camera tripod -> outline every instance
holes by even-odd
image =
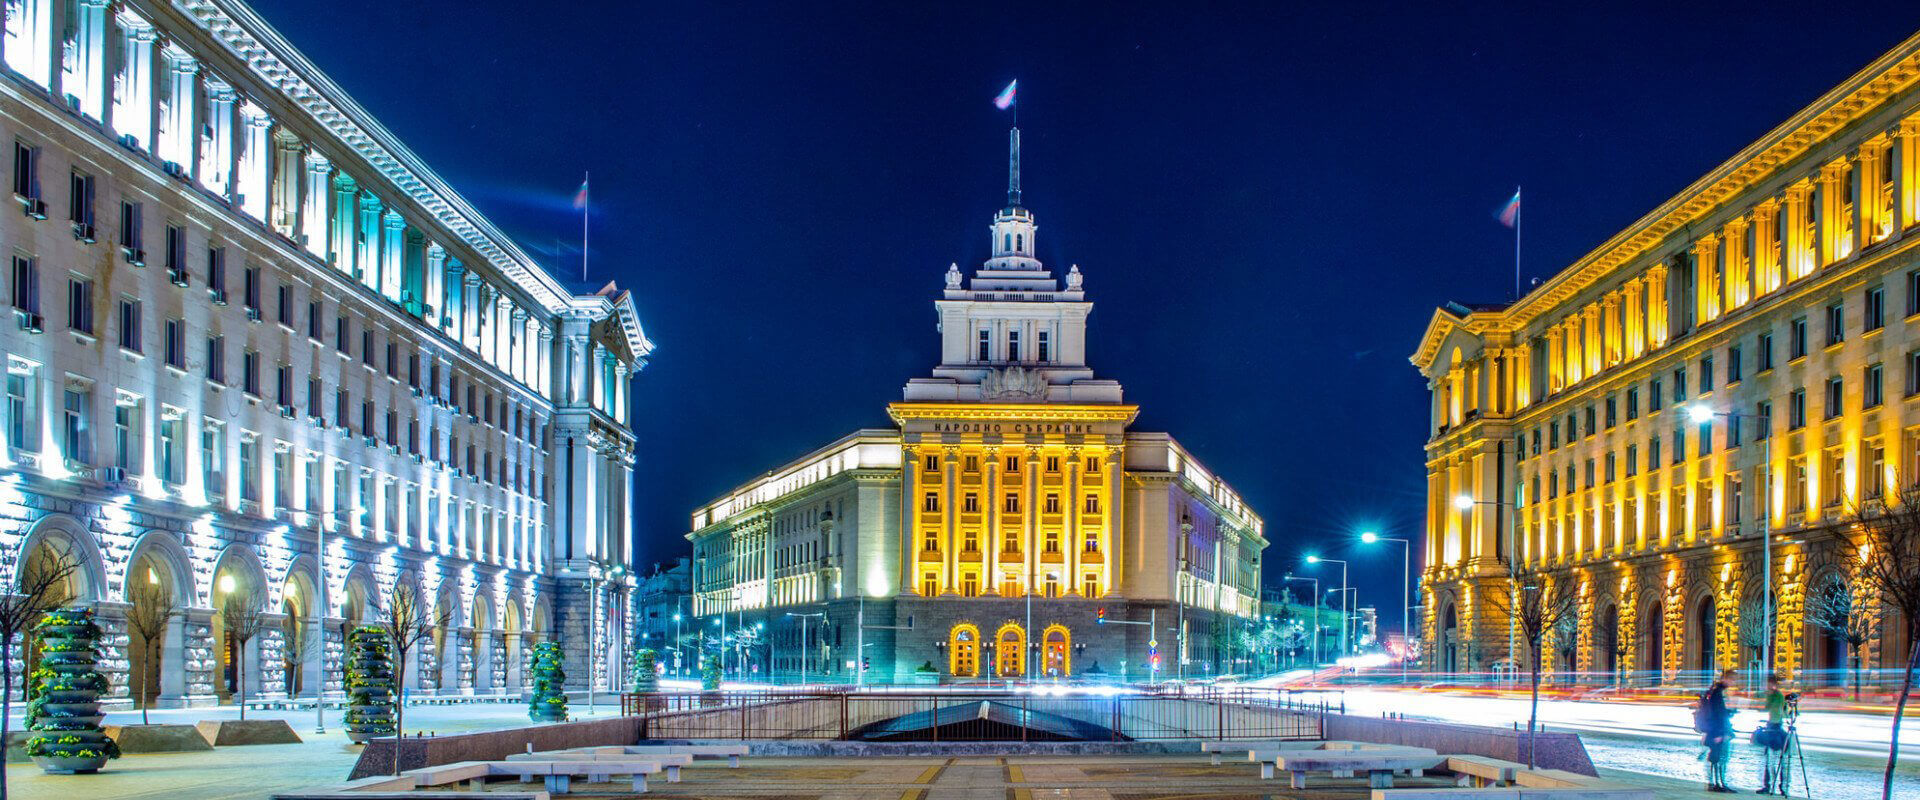
[[[1797,732],[1798,699],[1797,693],[1789,695],[1782,726],[1785,734],[1785,740],[1779,750],[1771,750],[1766,753],[1767,767],[1773,779],[1773,793],[1783,796],[1790,796],[1794,767],[1797,761],[1803,788],[1803,796],[1811,798],[1811,792],[1807,777],[1804,755]]]

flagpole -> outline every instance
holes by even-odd
[[[588,228],[590,216],[590,171],[583,175],[582,199],[583,221],[583,235],[581,280],[584,284],[587,280],[589,249],[589,233]]]
[[[1514,225],[1515,233],[1515,272],[1514,299],[1517,303],[1521,296],[1521,223],[1524,210],[1523,203],[1516,205]],[[1520,200],[1521,194],[1521,187],[1516,187],[1516,201]]]

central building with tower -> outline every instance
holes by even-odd
[[[1086,322],[1092,309],[1077,265],[1058,275],[1036,258],[1036,218],[1021,202],[1019,131],[1011,131],[1008,203],[993,217],[991,257],[970,275],[952,264],[936,307],[941,359],[930,376],[908,380],[902,400],[886,407],[893,426],[858,430],[704,504],[692,516],[694,612],[700,623],[677,646],[729,636],[723,655],[728,676],[850,676],[864,661],[868,682],[1021,678],[1174,677],[1238,672],[1250,655],[1235,646],[1258,612],[1264,523],[1233,490],[1166,434],[1129,430],[1139,407],[1125,403],[1119,382],[1096,377],[1087,360]]]

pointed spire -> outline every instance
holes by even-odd
[[[1012,127],[1010,131],[1010,156],[1008,202],[1009,207],[1019,207],[1021,203],[1020,172],[1020,142],[1019,131],[1017,127]]]

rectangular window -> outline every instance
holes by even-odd
[[[1639,415],[1639,390],[1637,386],[1633,386],[1628,388],[1625,393],[1625,417],[1627,421],[1632,421],[1637,419]]]
[[[1728,350],[1726,366],[1726,379],[1728,386],[1739,382],[1743,379],[1742,348],[1738,345],[1732,345]]]
[[[1797,430],[1803,428],[1806,423],[1806,392],[1804,388],[1796,388],[1789,393],[1789,430]]]
[[[186,323],[181,319],[171,319],[166,321],[165,328],[164,357],[166,365],[175,369],[185,370],[184,340]]]
[[[1701,357],[1699,364],[1700,381],[1699,390],[1704,393],[1712,391],[1714,384],[1714,363],[1713,356],[1709,354]]]
[[[210,336],[207,343],[207,379],[215,383],[224,385],[226,381],[224,369],[224,336]]]
[[[243,352],[243,390],[248,394],[257,397],[261,396],[259,365],[259,354],[255,351],[248,350]]]
[[[291,412],[294,407],[293,386],[293,371],[291,366],[283,364],[277,367],[276,394],[276,403],[286,412]]]
[[[1044,513],[1051,514],[1056,514],[1060,512],[1060,499],[1058,493],[1048,493],[1045,498]]]
[[[24,200],[38,200],[40,196],[40,187],[37,176],[37,170],[39,163],[39,153],[38,149],[16,140],[14,156],[13,190],[15,195]],[[33,214],[34,204],[28,203],[28,214]],[[13,7],[8,7],[11,13],[22,13]],[[44,219],[45,213],[41,210],[39,217]]]
[[[1867,289],[1863,297],[1863,310],[1862,315],[1863,331],[1873,331],[1884,327],[1885,322],[1884,313],[1884,286],[1875,286]]]
[[[1833,419],[1841,415],[1843,411],[1844,393],[1842,378],[1835,376],[1827,381],[1825,387],[1825,396],[1824,419]]]
[[[1884,370],[1883,365],[1875,363],[1864,369],[1862,388],[1864,408],[1874,408],[1883,404],[1884,400],[1883,375]]]
[[[979,511],[976,493],[968,492],[963,495],[963,512],[970,513],[976,513]]]
[[[114,432],[114,465],[129,474],[140,474],[140,456],[137,438],[139,429],[138,410],[135,406],[118,403],[115,407]]]
[[[1010,362],[1017,362],[1021,360],[1019,331],[1008,331],[1007,352],[1007,360]]]
[[[1560,425],[1558,421],[1549,422],[1549,440],[1550,444],[1549,449],[1558,449],[1560,442]]]
[[[1683,365],[1675,369],[1672,374],[1673,386],[1672,400],[1676,404],[1684,402],[1687,397],[1686,370]]]
[[[1626,446],[1625,455],[1625,461],[1624,468],[1626,477],[1631,478],[1638,474],[1638,445],[1630,444]]]
[[[1654,470],[1659,468],[1661,458],[1662,442],[1660,436],[1656,435],[1648,441],[1647,466],[1649,470]]]
[[[276,307],[277,315],[277,322],[290,330],[295,329],[293,286],[284,283],[277,287]]]
[[[336,329],[336,348],[341,353],[348,353],[350,349],[350,318],[343,314],[337,318]]]
[[[1698,423],[1697,430],[1697,441],[1696,456],[1704,456],[1709,454],[1713,451],[1712,432],[1713,428],[1711,422]]]
[[[374,346],[374,335],[372,329],[366,329],[361,332],[361,361],[370,367],[376,364]]]
[[[28,452],[37,452],[39,448],[40,428],[36,407],[38,403],[37,396],[33,390],[34,378],[29,372],[9,372],[6,377],[6,431],[8,444],[13,448]]]
[[[1877,499],[1884,494],[1886,479],[1886,457],[1884,444],[1879,440],[1869,440],[1864,446],[1861,480],[1861,496],[1867,499]]]
[[[225,454],[224,441],[224,427],[210,420],[203,426],[201,438],[201,447],[203,474],[203,482],[206,492],[213,497],[224,497],[226,490],[224,475]]]
[[[1844,458],[1839,447],[1824,452],[1822,462],[1821,491],[1824,507],[1833,507],[1840,504],[1844,496]]]
[[[323,425],[323,380],[319,377],[309,377],[308,386],[308,416],[316,420],[321,420]]]
[[[1743,440],[1743,427],[1744,417],[1737,415],[1728,415],[1727,420],[1725,445],[1730,448],[1739,447]]]
[[[1617,398],[1610,395],[1604,400],[1604,424],[1607,429],[1612,429],[1617,424]]]
[[[1805,317],[1793,319],[1789,324],[1789,361],[1796,360],[1805,356],[1807,349],[1807,321]]]
[[[141,229],[142,207],[140,203],[123,200],[120,206],[120,215],[118,240],[129,260],[137,263],[144,260],[141,250],[143,246]]]
[[[1826,346],[1832,346],[1844,342],[1844,306],[1842,302],[1836,302],[1826,307],[1826,337],[1825,342]]]
[[[1909,271],[1906,275],[1906,316],[1911,317],[1920,314],[1920,269]]]
[[[91,464],[91,448],[90,415],[91,389],[68,389],[64,392],[63,451],[66,458],[82,465]]]
[[[33,329],[38,330],[39,322],[34,318],[40,314],[38,272],[36,259],[16,255],[12,262],[11,302],[14,309],[22,313]]]
[[[208,252],[208,277],[209,293],[213,303],[224,306],[228,302],[224,247],[210,246]]]
[[[258,443],[257,439],[243,437],[239,450],[240,488],[241,500],[258,502],[259,496],[258,453]]]
[[[1583,428],[1588,436],[1592,436],[1597,430],[1596,409],[1591,403],[1584,408],[1585,423]]]
[[[1757,372],[1764,373],[1773,369],[1774,338],[1772,332],[1762,332],[1757,338],[1756,348],[1757,352]]]
[[[939,511],[939,497],[937,492],[926,492],[923,496],[922,512],[935,512]]]
[[[1020,506],[1018,493],[1009,493],[1005,494],[1003,502],[1003,513],[1016,514],[1020,512]]]
[[[94,284],[92,280],[70,276],[68,298],[68,327],[72,330],[90,335],[95,334],[93,290]]]
[[[94,217],[94,177],[75,171],[70,174],[69,220],[73,223],[74,238],[90,243],[97,240],[93,229]]]
[[[1755,410],[1756,424],[1756,431],[1755,440],[1765,440],[1770,435],[1771,427],[1772,405],[1770,401],[1764,401],[1756,404]]]
[[[1043,363],[1051,361],[1051,345],[1049,331],[1042,330],[1037,333],[1037,360]]]
[[[1684,425],[1675,427],[1672,438],[1672,463],[1679,464],[1685,460],[1685,450]]]
[[[256,322],[262,320],[262,295],[263,291],[261,269],[257,267],[252,267],[244,270],[243,283],[243,300],[247,315],[249,319]]]
[[[165,483],[177,485],[183,481],[184,473],[183,443],[181,441],[183,422],[178,419],[167,419],[159,423],[158,468],[158,475]]]
[[[1662,384],[1660,379],[1656,378],[1649,381],[1648,398],[1648,408],[1649,412],[1656,412],[1661,410],[1663,399]]]
[[[991,349],[990,332],[987,330],[979,330],[977,340],[977,356],[976,360],[983,362],[991,361]]]
[[[119,345],[122,349],[136,353],[143,352],[142,305],[140,301],[131,299],[122,299],[119,305],[120,312],[119,327]]]
[[[372,399],[364,399],[361,405],[361,418],[360,433],[369,439],[375,439],[377,432],[375,426],[375,405]],[[469,450],[470,458],[469,471],[473,471],[471,454],[474,450],[470,446]]]

